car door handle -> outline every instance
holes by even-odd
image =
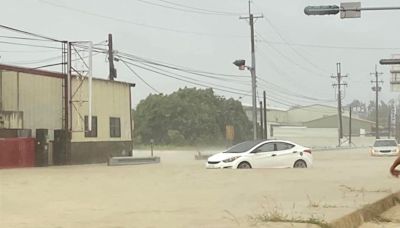
[[[273,157],[277,155],[275,154],[270,155]]]
[[[295,151],[291,153],[293,153],[294,154],[299,152]]]

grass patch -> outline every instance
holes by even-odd
[[[391,193],[393,192],[389,189],[382,189],[370,190],[363,188],[359,188],[359,189],[345,185],[340,185],[341,188],[345,191],[349,192],[364,193]]]
[[[259,215],[253,216],[250,217],[250,220],[254,223],[258,224],[259,223],[277,222],[292,223],[296,223],[313,224],[318,226],[322,228],[330,228],[329,224],[324,220],[313,215],[312,216],[308,218],[296,217],[291,217],[286,214],[283,213],[276,208],[272,210]]]
[[[309,208],[332,208],[345,207],[343,206],[339,206],[331,204],[326,203],[322,203],[319,201],[313,201],[308,194],[307,197],[309,202],[308,205]]]

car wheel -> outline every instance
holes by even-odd
[[[238,166],[237,168],[240,169],[251,169],[252,168],[250,164],[247,162],[241,162]]]
[[[292,167],[297,168],[307,168],[307,165],[305,161],[303,160],[297,160],[294,164],[294,166]]]

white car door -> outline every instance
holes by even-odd
[[[275,163],[277,167],[281,168],[282,167],[292,167],[294,163],[298,158],[300,152],[295,150],[295,145],[289,143],[283,142],[276,142],[276,152],[275,150],[276,156]]]
[[[275,160],[276,155],[275,150],[276,147],[274,142],[269,142],[264,144],[252,151],[249,155],[249,160],[252,165],[253,168],[271,168],[276,167]]]

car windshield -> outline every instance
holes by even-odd
[[[261,142],[263,141],[261,140],[258,140],[254,141],[246,141],[233,146],[223,153],[242,153],[250,149]]]
[[[375,147],[382,147],[393,146],[397,146],[397,144],[395,140],[378,140],[380,141],[375,141],[374,146]]]

